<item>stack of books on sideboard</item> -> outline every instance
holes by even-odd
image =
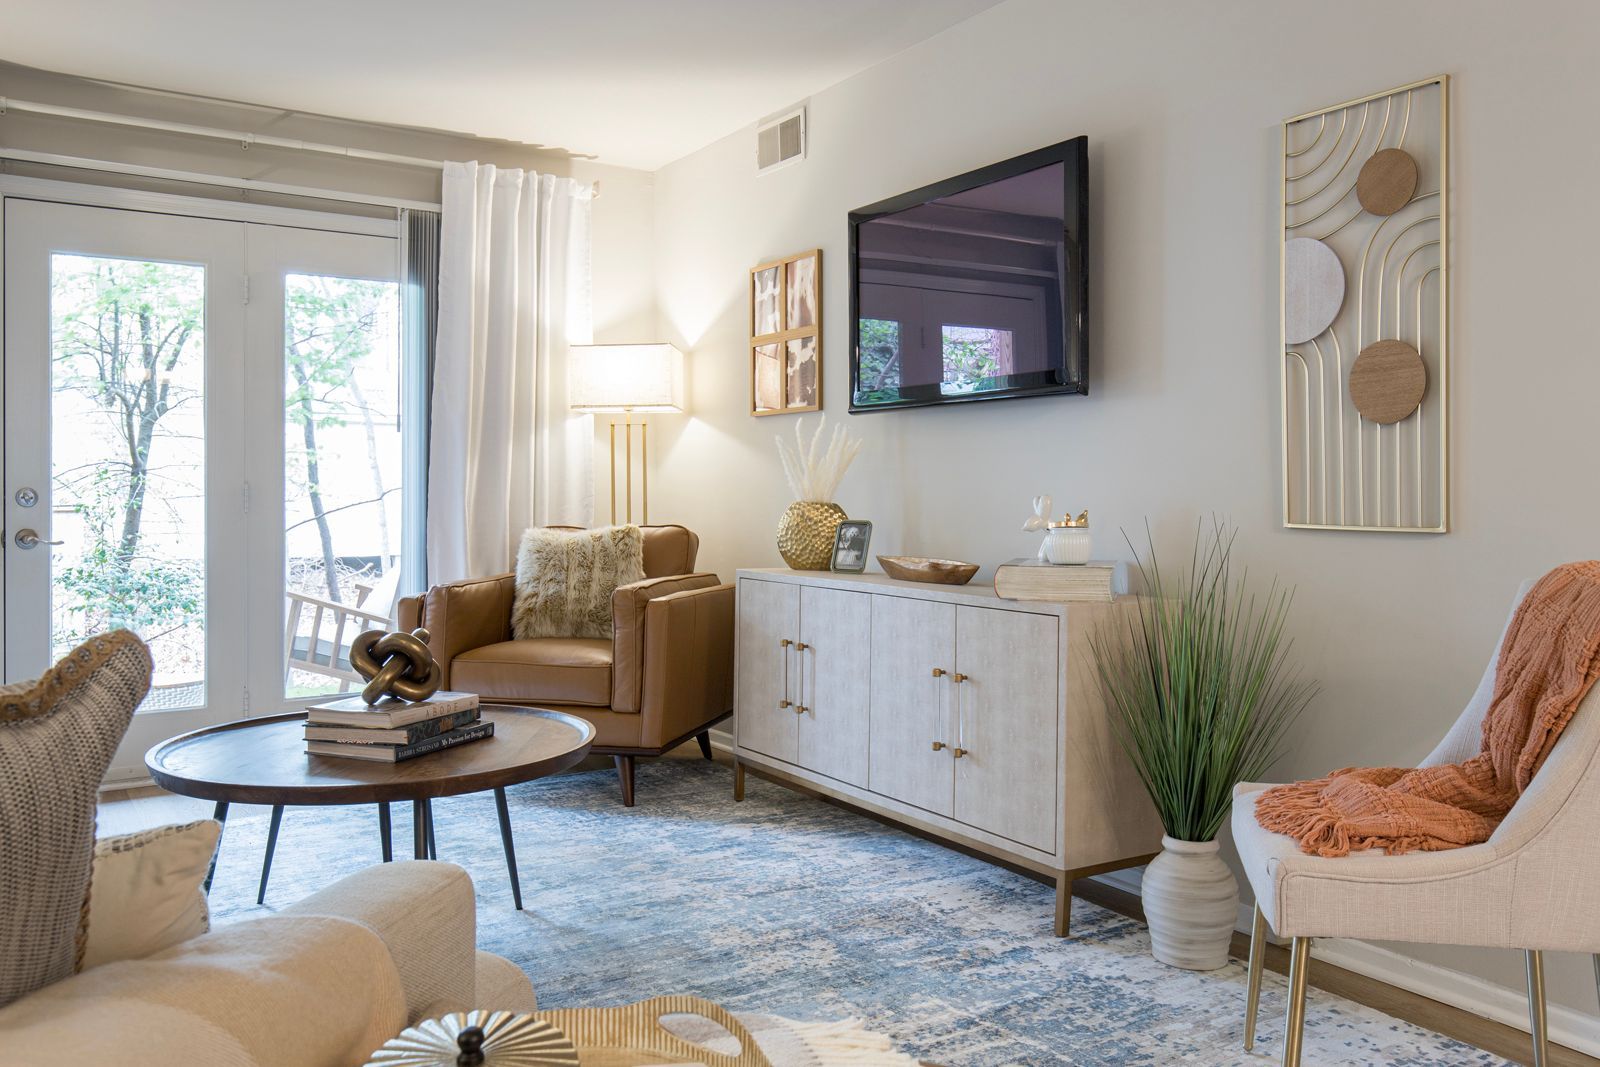
[[[474,693],[441,691],[426,700],[411,702],[387,697],[369,706],[359,695],[308,707],[305,730],[306,750],[309,754],[395,763],[492,737],[495,723],[481,719],[478,696]]]

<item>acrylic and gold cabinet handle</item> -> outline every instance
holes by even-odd
[[[790,647],[794,643],[789,639],[786,638],[779,641],[780,647],[786,648]]]
[[[778,704],[779,708],[788,708],[794,706],[792,702],[786,699],[781,699]]]
[[[808,707],[801,705],[795,705],[794,708],[795,712],[802,715],[807,713],[810,709]]]
[[[959,747],[954,747],[951,751],[954,758],[959,759],[970,754],[971,750]]]
[[[807,644],[802,642],[798,642],[793,646],[797,652],[803,652],[808,650],[812,647]]]
[[[943,668],[933,667],[931,673],[932,677],[937,678],[945,676],[947,673]]]
[[[959,684],[964,682],[970,680],[970,676],[957,672],[951,676],[953,682]]]
[[[931,744],[932,751],[938,752],[947,747],[944,742],[933,740]]]

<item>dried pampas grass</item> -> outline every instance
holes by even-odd
[[[795,442],[792,446],[780,435],[775,438],[786,478],[797,501],[832,502],[840,481],[861,448],[861,441],[852,439],[843,426],[836,426],[828,441],[827,450],[819,452],[827,419],[823,416],[816,430],[807,441],[802,431],[804,418],[797,420],[795,426]]]

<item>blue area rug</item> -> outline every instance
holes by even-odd
[[[479,946],[509,957],[530,973],[544,1007],[619,1004],[667,993],[694,993],[738,1010],[806,1019],[861,1018],[919,1058],[951,1067],[1010,1064],[1161,1065],[1258,1065],[1278,1062],[1284,979],[1266,974],[1257,1049],[1248,1055],[1238,1045],[1246,986],[1242,964],[1203,974],[1171,969],[1153,960],[1143,924],[1075,900],[1069,940],[1051,937],[1052,888],[753,777],[744,803],[733,803],[731,769],[698,760],[641,761],[638,808],[621,808],[613,772],[578,773],[509,789],[526,911],[513,910],[491,794],[435,802],[439,857],[466,867],[477,885]],[[1304,1057],[1308,1064],[1503,1065],[1503,1059],[1312,989]],[[289,903],[379,858],[376,808],[288,809],[282,827],[266,908]],[[253,904],[267,825],[266,808],[236,807],[227,824],[212,902],[219,923],[262,912]],[[410,854],[409,806],[395,806],[396,851]]]

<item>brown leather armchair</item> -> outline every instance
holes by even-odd
[[[475,692],[486,701],[554,708],[583,717],[597,729],[592,752],[614,755],[626,807],[634,805],[634,769],[637,756],[657,756],[695,737],[707,759],[711,758],[709,728],[732,714],[735,588],[714,574],[693,571],[700,539],[678,524],[643,527],[645,580],[616,588],[613,598],[613,639],[565,638],[512,639],[511,625],[514,573],[432,587],[425,596],[403,598],[398,605],[398,624],[406,631],[422,625],[429,631],[429,645],[443,672],[443,688]]]

